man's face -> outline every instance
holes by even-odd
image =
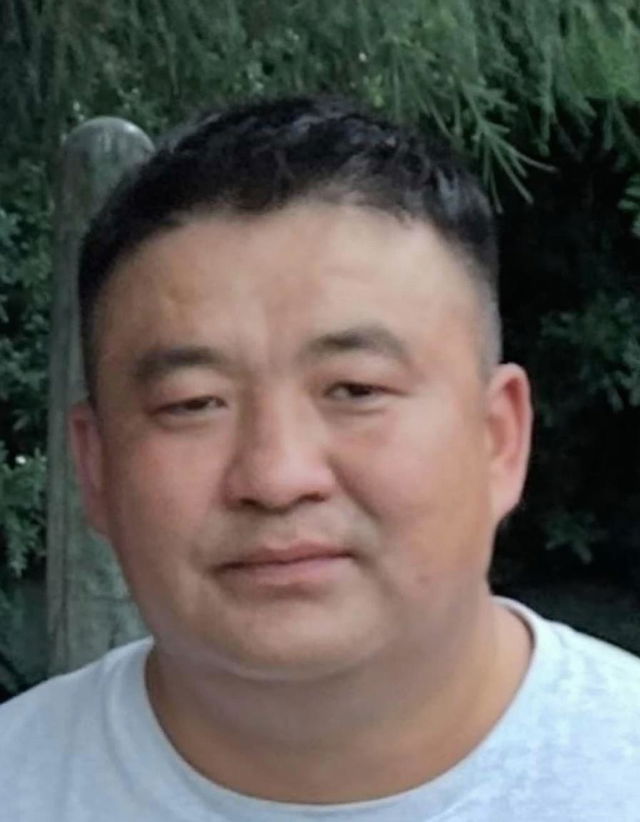
[[[429,226],[356,207],[303,202],[264,217],[202,217],[153,238],[119,264],[100,301],[97,331],[97,413],[77,408],[73,427],[82,482],[92,522],[114,545],[136,599],[161,649],[191,663],[256,678],[307,677],[338,671],[408,643],[421,643],[435,654],[472,615],[486,593],[485,579],[496,525],[519,497],[526,462],[529,418],[525,376],[513,366],[499,368],[490,381],[480,374],[480,308],[461,259]]]

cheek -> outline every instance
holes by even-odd
[[[349,474],[353,483],[357,483],[376,497],[383,506],[385,500],[409,506],[415,504],[421,509],[430,498],[441,498],[454,504],[456,495],[451,490],[472,481],[480,468],[479,447],[481,435],[475,422],[466,422],[456,408],[431,409],[401,408],[377,418],[373,418],[355,432],[342,436],[338,448],[345,474]]]
[[[454,406],[440,412],[406,414],[377,425],[342,444],[342,480],[347,492],[376,523],[384,544],[421,557],[426,569],[463,564],[469,556],[484,549],[488,524],[489,501],[486,460],[483,448],[483,434],[477,421],[465,419]]]
[[[202,442],[187,442],[161,435],[153,437],[123,440],[121,446],[109,449],[110,458],[107,464],[107,505],[115,539],[128,543],[134,537],[139,548],[149,543],[152,547],[160,543],[180,544],[195,534],[214,503],[217,471],[215,451]]]

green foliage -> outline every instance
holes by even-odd
[[[592,513],[579,511],[568,511],[565,506],[549,511],[542,521],[543,530],[546,536],[545,544],[548,550],[569,549],[585,564],[592,562],[594,547],[601,543],[604,537],[604,532],[598,528],[596,518]]]
[[[49,241],[51,209],[39,200],[44,180],[42,167],[25,159],[14,171],[0,175],[0,187],[13,193],[5,208],[0,208],[0,395],[3,429],[7,426],[14,432],[23,432],[10,453],[17,454],[21,443],[26,443],[33,434],[41,432],[44,418],[43,400],[46,374],[46,351],[50,294],[49,281]]]
[[[37,563],[44,550],[45,443],[47,344],[49,301],[49,242],[50,208],[42,199],[44,180],[42,166],[24,157],[13,169],[7,168],[0,176],[0,186],[12,194],[0,212],[0,428],[2,435],[0,442],[0,591]],[[0,606],[6,603],[6,597],[0,597]]]
[[[43,533],[44,527],[44,492],[46,477],[46,461],[40,450],[35,450],[33,454],[28,456],[19,456],[12,466],[8,461],[4,446],[0,443],[0,520],[2,524],[5,543],[5,565],[11,575],[17,578],[23,574],[31,560],[43,557],[44,549]]]
[[[538,433],[527,502],[504,537],[506,556],[526,570],[545,544],[555,562],[597,562],[611,555],[624,564],[612,546],[640,544],[637,523],[640,454],[638,442],[640,395],[640,291],[636,264],[640,234],[640,18],[636,0],[397,0],[120,0],[6,0],[0,7],[0,97],[3,101],[3,143],[0,152],[0,412],[0,609],[16,578],[37,568],[43,546],[47,335],[49,307],[51,200],[59,142],[76,124],[103,113],[130,118],[154,135],[193,112],[250,96],[313,91],[341,92],[360,98],[398,118],[443,133],[470,159],[504,213],[504,297],[508,350],[531,370],[537,390]],[[602,442],[612,453],[608,460],[601,455]]]
[[[633,221],[631,230],[636,237],[640,240],[640,174],[633,174],[629,179],[626,186],[623,198],[620,202],[620,206],[623,211],[629,212],[632,216]]]
[[[614,412],[621,411],[628,405],[635,407],[640,406],[640,340],[637,335],[640,324],[640,300],[634,295],[617,296],[597,291],[582,310],[551,312],[542,318],[541,339],[559,357],[570,355],[577,364],[570,375],[571,383],[565,386],[568,394],[584,403],[595,401],[602,397]],[[560,409],[541,399],[539,407],[542,422],[548,426],[557,423],[559,413],[566,413],[571,408],[566,402]]]
[[[566,114],[586,132],[595,116],[594,102],[603,103],[611,138],[638,147],[623,106],[640,98],[640,57],[636,0],[618,0],[605,4],[592,0],[542,0],[524,4],[519,0],[406,0],[391,5],[385,0],[338,0],[329,5],[319,0],[122,0],[104,5],[91,0],[9,0],[6,15],[4,95],[16,116],[9,126],[15,137],[38,123],[49,145],[76,119],[103,112],[133,117],[145,127],[169,121],[216,101],[256,94],[324,90],[350,92],[409,120],[426,119],[439,127],[475,158],[493,190],[501,173],[522,186],[529,155],[546,153],[551,130]]]
[[[508,354],[525,364],[533,379],[536,416],[536,432],[529,486],[521,511],[514,517],[502,541],[507,567],[501,570],[501,579],[518,572],[539,573],[542,580],[578,571],[584,563],[628,586],[640,583],[640,521],[638,517],[640,478],[640,273],[637,268],[638,242],[630,231],[628,219],[616,208],[627,179],[615,157],[598,149],[575,159],[555,148],[553,156],[563,174],[530,177],[536,206],[532,208],[512,199],[503,218],[503,297]]]

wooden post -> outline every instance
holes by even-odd
[[[70,406],[84,395],[78,330],[79,326],[76,293],[77,259],[80,241],[90,219],[125,169],[145,158],[154,149],[150,139],[135,125],[120,119],[101,116],[74,129],[63,145],[56,200],[56,225],[49,377],[47,562],[47,604],[48,670],[51,675],[74,669],[100,656],[109,649],[141,635],[144,630],[109,547],[89,529],[82,510],[67,439],[67,413]]]

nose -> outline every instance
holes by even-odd
[[[335,479],[326,451],[327,443],[321,420],[305,404],[288,401],[255,402],[243,415],[237,426],[235,446],[223,479],[224,493],[227,504],[233,507],[245,506],[272,511],[286,511],[303,502],[321,502],[330,496],[335,486]]]

